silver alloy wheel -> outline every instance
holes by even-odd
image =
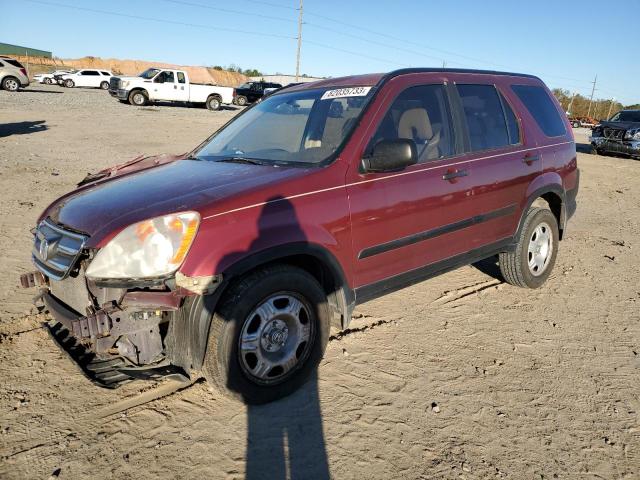
[[[209,101],[209,108],[212,110],[218,110],[220,107],[220,101],[216,98],[211,98]]]
[[[18,81],[12,78],[10,78],[5,81],[5,88],[9,91],[17,91],[19,87]]]
[[[143,94],[141,93],[135,93],[133,96],[133,100],[134,104],[139,105],[139,106],[144,105],[145,101],[145,98]]]
[[[536,226],[531,235],[528,247],[528,263],[529,269],[532,275],[537,276],[541,275],[546,269],[552,256],[553,250],[553,243],[552,230],[546,222],[542,222]]]
[[[311,315],[311,309],[305,300],[291,292],[283,292],[272,295],[258,304],[245,320],[240,334],[238,355],[242,369],[254,382],[264,384],[280,383],[293,373],[308,357],[312,346],[315,330]]]

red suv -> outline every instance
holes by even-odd
[[[194,379],[200,376],[249,403],[260,403],[282,397],[301,385],[317,366],[327,345],[330,327],[346,328],[355,305],[456,267],[496,255],[507,283],[537,289],[549,278],[568,219],[575,210],[579,176],[574,139],[567,118],[543,82],[534,76],[499,72],[440,69],[406,69],[388,73],[336,78],[282,89],[237,116],[191,152],[179,157],[144,157],[88,177],[74,191],[53,202],[43,213],[35,230],[33,260],[38,270],[21,278],[24,286],[41,286],[40,300],[52,315],[49,330],[95,382],[111,388],[131,379],[177,374]]]

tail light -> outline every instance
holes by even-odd
[[[236,97],[237,95],[236,90],[234,87],[233,92],[233,97]]]
[[[27,76],[27,72],[25,68],[20,68],[20,72],[25,76]]]

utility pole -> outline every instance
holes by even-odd
[[[574,92],[572,96],[569,104],[567,110],[568,114],[572,115],[572,107],[575,97],[577,94],[577,92]]]
[[[447,61],[443,60],[442,66],[443,70],[446,66],[446,62]]]
[[[590,116],[593,99],[596,84],[597,80],[597,73],[596,75],[593,82],[592,83],[593,85],[590,100],[589,105],[588,112],[587,116]]]
[[[302,40],[302,35],[303,13],[303,0],[300,1],[298,24],[297,50],[296,65],[296,82],[300,81],[299,80],[300,72],[300,59]]]
[[[610,118],[613,105],[613,104],[615,101],[615,96],[610,102],[609,110],[606,119],[608,120]]]

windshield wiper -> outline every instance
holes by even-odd
[[[255,159],[244,157],[227,157],[219,159],[214,161],[222,162],[237,163],[243,163],[255,165],[267,165],[263,162],[259,161]]]

